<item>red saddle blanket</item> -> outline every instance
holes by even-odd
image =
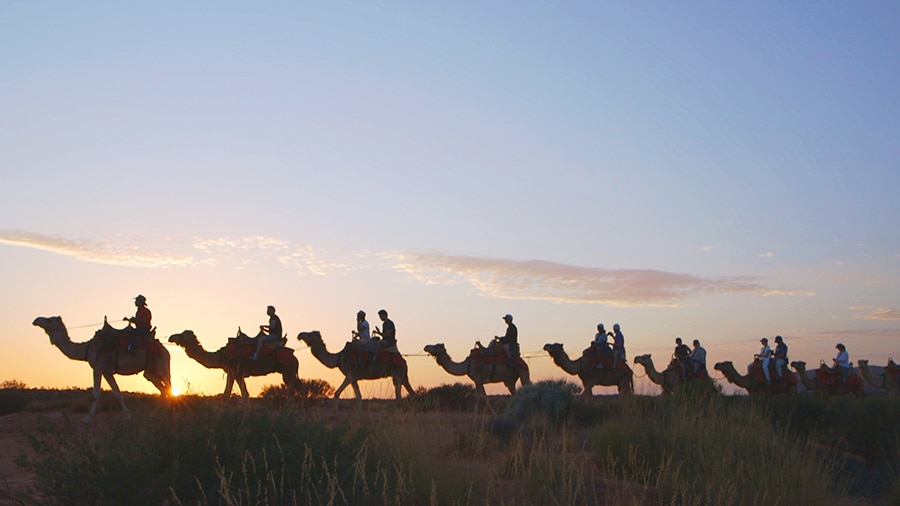
[[[824,384],[830,386],[839,384],[844,382],[839,371],[834,371],[826,366],[822,366],[816,370],[816,375],[819,381]],[[846,377],[846,385],[853,387],[860,387],[862,384],[861,378],[857,375],[852,373]]]
[[[750,367],[750,374],[753,375],[755,381],[759,383],[765,383],[766,381],[761,361],[755,360]],[[797,379],[795,375],[786,373],[787,369],[785,368],[782,372],[783,376],[781,382],[786,380],[792,385],[797,385]],[[778,382],[779,380],[777,373],[775,370],[774,360],[770,360],[770,378],[772,383]]]
[[[226,356],[230,358],[244,358],[249,359],[256,350],[256,343],[252,344],[244,341],[238,338],[229,338],[228,342],[225,347]],[[293,356],[294,350],[287,347],[280,347],[274,348],[265,344],[260,351],[260,357],[273,356],[282,366],[289,366],[293,361]]]
[[[163,344],[154,337],[138,337],[136,340],[136,350],[145,350],[150,354],[156,356],[162,356],[165,352]],[[124,352],[128,349],[130,338],[126,335],[115,336],[114,349]],[[155,336],[155,332],[151,335]],[[108,349],[105,345],[104,348]]]
[[[688,381],[696,379],[700,380],[711,379],[708,373],[705,369],[694,373],[692,365],[689,363],[685,365],[685,377]],[[672,371],[676,373],[680,376],[681,370],[678,363],[678,359],[673,358],[667,366],[667,371]]]
[[[490,348],[486,348],[476,347],[471,350],[470,357],[473,363],[484,365],[507,364],[510,359],[509,353],[499,344]],[[521,369],[528,369],[527,363],[519,356],[513,358],[513,362],[515,366]]]
[[[885,372],[890,375],[893,380],[896,381],[898,380],[898,376],[900,376],[900,367],[891,359],[889,359],[888,363],[885,369]]]
[[[344,352],[350,361],[363,365],[369,364],[373,362],[372,352],[364,351],[358,343],[354,342],[346,342]],[[383,348],[379,349],[375,358],[374,363],[387,364],[395,366],[406,366],[406,362],[402,355],[396,351],[396,346],[387,349]]]
[[[599,365],[601,365],[605,368],[613,368],[613,355],[612,351],[599,351],[595,346],[591,345],[583,351],[582,358],[586,359],[590,362],[591,366],[595,368]],[[616,369],[624,371],[631,371],[625,360],[618,360],[616,363]]]

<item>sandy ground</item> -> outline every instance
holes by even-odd
[[[0,417],[0,505],[22,504],[17,500],[12,499],[20,494],[25,494],[35,478],[34,474],[20,469],[15,463],[16,459],[30,450],[24,429],[33,425],[39,417],[62,418],[60,414],[50,414],[16,413]]]

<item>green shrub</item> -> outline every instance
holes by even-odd
[[[538,415],[540,415],[552,424],[559,424],[567,420],[576,394],[580,391],[580,387],[572,383],[560,380],[547,380],[524,386],[510,399],[504,415],[518,425]]]

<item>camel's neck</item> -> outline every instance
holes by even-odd
[[[65,330],[53,330],[51,337],[51,342],[70,359],[81,361],[90,361],[90,347],[94,341],[90,341],[79,343],[73,343]]]
[[[455,376],[462,376],[467,375],[470,358],[468,357],[462,362],[454,362],[448,353],[443,353],[436,356],[436,359],[439,365],[448,373]]]
[[[810,378],[807,373],[805,367],[798,367],[800,368],[795,368],[800,379],[802,383],[807,390],[816,390],[816,385],[814,379]]]
[[[877,388],[886,388],[886,372],[879,376],[875,375],[869,368],[867,363],[860,361],[859,366],[860,374],[873,386]]]
[[[733,367],[727,367],[722,371],[728,380],[730,382],[735,385],[749,390],[751,386],[751,375],[742,375]]]
[[[225,364],[225,353],[221,350],[214,352],[206,351],[199,342],[190,342],[183,346],[185,352],[188,356],[207,368],[224,368]]]
[[[649,359],[647,359],[646,363],[643,364],[648,378],[655,384],[662,386],[665,386],[665,378],[664,373],[656,370],[653,362]]]
[[[580,363],[572,360],[564,350],[560,350],[551,354],[554,363],[568,373],[568,374],[575,375],[579,374],[580,370]]]
[[[322,340],[313,340],[307,344],[309,344],[312,355],[324,365],[329,368],[334,368],[339,366],[340,362],[340,354],[330,353]]]

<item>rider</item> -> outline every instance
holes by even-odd
[[[147,305],[145,296],[139,294],[134,300],[134,303],[137,308],[135,316],[122,318],[127,321],[134,327],[129,330],[129,343],[127,349],[129,353],[134,353],[137,348],[137,337],[145,338],[150,334],[152,314]]]
[[[782,371],[786,366],[788,359],[787,355],[788,351],[788,347],[784,342],[782,336],[779,335],[774,338],[776,345],[774,352],[775,368],[779,380],[783,378],[783,373]]]
[[[624,337],[620,329],[620,325],[616,322],[613,327],[613,343],[612,347],[613,357],[613,367],[615,370],[618,359],[626,362],[626,355],[624,341]]]
[[[267,342],[272,342],[280,340],[282,337],[282,324],[280,319],[276,314],[275,306],[269,305],[267,308],[267,314],[269,317],[269,321],[268,325],[260,325],[259,329],[266,334],[259,337],[257,341],[257,347],[255,353],[251,356],[251,360],[257,360],[263,346]]]
[[[593,345],[598,358],[598,363],[596,368],[602,369],[603,367],[601,357],[605,354],[610,354],[610,346],[606,338],[612,334],[606,331],[603,323],[597,323],[597,332],[594,338]]]
[[[377,356],[379,349],[383,346],[387,348],[392,348],[396,346],[396,331],[394,322],[388,318],[388,312],[384,309],[382,309],[377,312],[379,317],[383,323],[383,331],[376,326],[373,334],[380,337],[375,346],[375,350],[373,353],[373,358]]]
[[[839,350],[834,360],[834,368],[840,372],[842,380],[845,382],[850,373],[849,355],[845,347],[842,343],[838,343],[835,348]]]
[[[766,381],[767,385],[771,385],[770,373],[769,368],[770,360],[773,353],[771,349],[768,345],[768,339],[764,337],[759,341],[762,345],[761,351],[757,356],[761,363]]]
[[[360,309],[357,314],[357,327],[355,331],[352,331],[352,335],[354,339],[359,341],[359,348],[361,352],[368,352],[370,353],[374,351],[375,344],[370,335],[369,324],[366,320],[366,313]]]
[[[517,338],[517,328],[513,321],[513,315],[507,314],[501,318],[507,323],[507,328],[504,336],[495,336],[494,339],[487,348],[487,350],[491,350],[497,342],[506,351],[510,365],[514,365],[513,357],[518,356],[519,354],[519,348]]]
[[[682,380],[686,380],[686,367],[690,358],[690,350],[687,345],[683,344],[682,337],[676,337],[675,341],[676,345],[674,350],[673,357],[677,362],[679,366]]]
[[[693,342],[693,349],[690,356],[692,364],[693,372],[695,376],[700,372],[704,372],[707,370],[706,363],[706,358],[707,352],[701,345],[699,340],[695,339]]]

